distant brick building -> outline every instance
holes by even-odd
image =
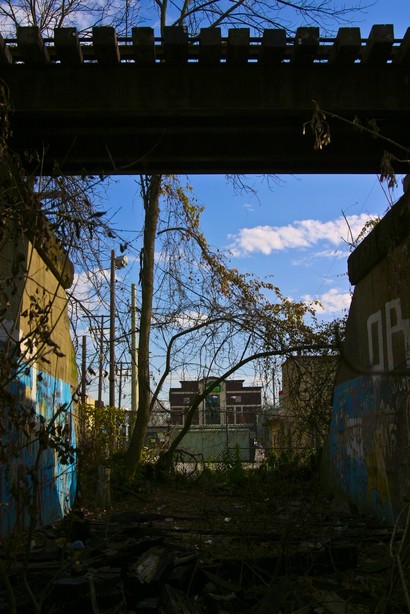
[[[245,380],[225,380],[215,387],[199,406],[193,417],[192,424],[200,426],[223,425],[235,425],[248,426],[251,430],[256,430],[257,418],[262,409],[261,398],[261,386],[243,386]],[[205,385],[209,385],[216,378],[207,378],[206,380],[180,381],[181,388],[171,388],[169,393],[171,417],[171,425],[184,425],[185,416],[192,404],[193,400],[197,394],[203,392]]]

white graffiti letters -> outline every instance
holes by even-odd
[[[369,350],[369,356],[370,364],[375,371],[384,371],[383,335],[382,328],[382,315],[380,310],[370,316],[367,321],[367,327]]]
[[[384,311],[385,315],[385,330],[383,335],[383,315],[381,310],[371,314],[367,320],[367,326],[369,357],[370,364],[374,371],[383,371],[385,367],[385,359],[387,359],[387,369],[390,371],[398,367],[410,366],[410,320],[402,317],[401,303],[399,298],[386,302]]]

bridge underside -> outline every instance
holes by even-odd
[[[0,79],[6,84],[12,109],[10,146],[20,153],[37,151],[39,160],[26,163],[34,173],[62,172],[67,174],[216,173],[380,173],[385,150],[393,156],[393,166],[396,172],[408,172],[410,136],[410,69],[407,52],[406,61],[352,62],[347,64],[327,61],[304,62],[288,61],[266,63],[249,61],[245,63],[155,62],[150,63],[58,62],[51,63],[13,62],[0,64]],[[317,149],[317,139],[327,142],[327,132],[331,135],[329,144]],[[324,113],[314,115],[316,102]]]

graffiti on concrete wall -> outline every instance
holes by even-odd
[[[330,489],[344,494],[363,511],[394,522],[405,516],[401,514],[410,499],[410,272],[408,264],[410,249],[410,191],[406,191],[348,257],[349,280],[356,286],[347,322],[341,363],[336,380],[332,417],[327,444],[323,452],[328,464],[323,466],[323,477]]]
[[[410,444],[410,381],[403,369],[410,364],[410,320],[403,317],[400,298],[396,298],[386,302],[383,308],[371,314],[367,319],[367,344],[369,369],[365,369],[356,377],[340,384],[335,389],[332,419],[330,427],[329,450],[334,468],[334,477],[340,489],[349,495],[361,511],[374,513],[391,521],[396,517],[406,493],[410,493],[410,471],[407,461]]]
[[[7,412],[3,412],[2,423],[3,430],[2,445],[3,461],[0,465],[0,497],[2,505],[0,511],[0,536],[4,537],[15,529],[20,530],[27,525],[29,517],[29,503],[33,502],[37,511],[37,523],[41,525],[48,524],[63,517],[73,505],[76,489],[75,455],[70,459],[61,455],[53,445],[40,447],[40,424],[47,426],[53,425],[61,434],[66,450],[75,449],[76,441],[73,415],[71,386],[33,366],[22,371],[10,386],[10,391],[15,400],[15,407],[21,416],[17,426],[11,426]],[[33,480],[36,480],[36,500],[32,502],[33,492]]]
[[[4,277],[13,279],[11,297],[6,296],[3,287],[1,295],[4,317],[0,322],[0,363],[2,378],[0,384],[0,538],[26,527],[35,514],[35,524],[44,525],[62,518],[74,502],[76,479],[74,450],[76,445],[75,422],[73,418],[73,392],[77,385],[73,347],[71,342],[65,294],[56,277],[45,265],[40,255],[25,245],[29,272],[17,278],[12,275],[4,246],[0,254],[0,263]]]
[[[330,431],[330,450],[336,470],[337,480],[342,490],[349,494],[361,511],[376,512],[378,516],[393,520],[399,507],[403,489],[410,490],[409,468],[402,460],[406,458],[410,443],[409,438],[410,407],[408,387],[400,379],[395,381],[376,375],[371,378],[362,376],[338,386],[335,392],[334,409]]]

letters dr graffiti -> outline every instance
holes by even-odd
[[[374,372],[391,371],[399,367],[403,368],[410,367],[410,319],[403,318],[400,298],[395,298],[385,303],[385,307],[369,316],[367,320],[367,328],[369,359],[372,368]]]

